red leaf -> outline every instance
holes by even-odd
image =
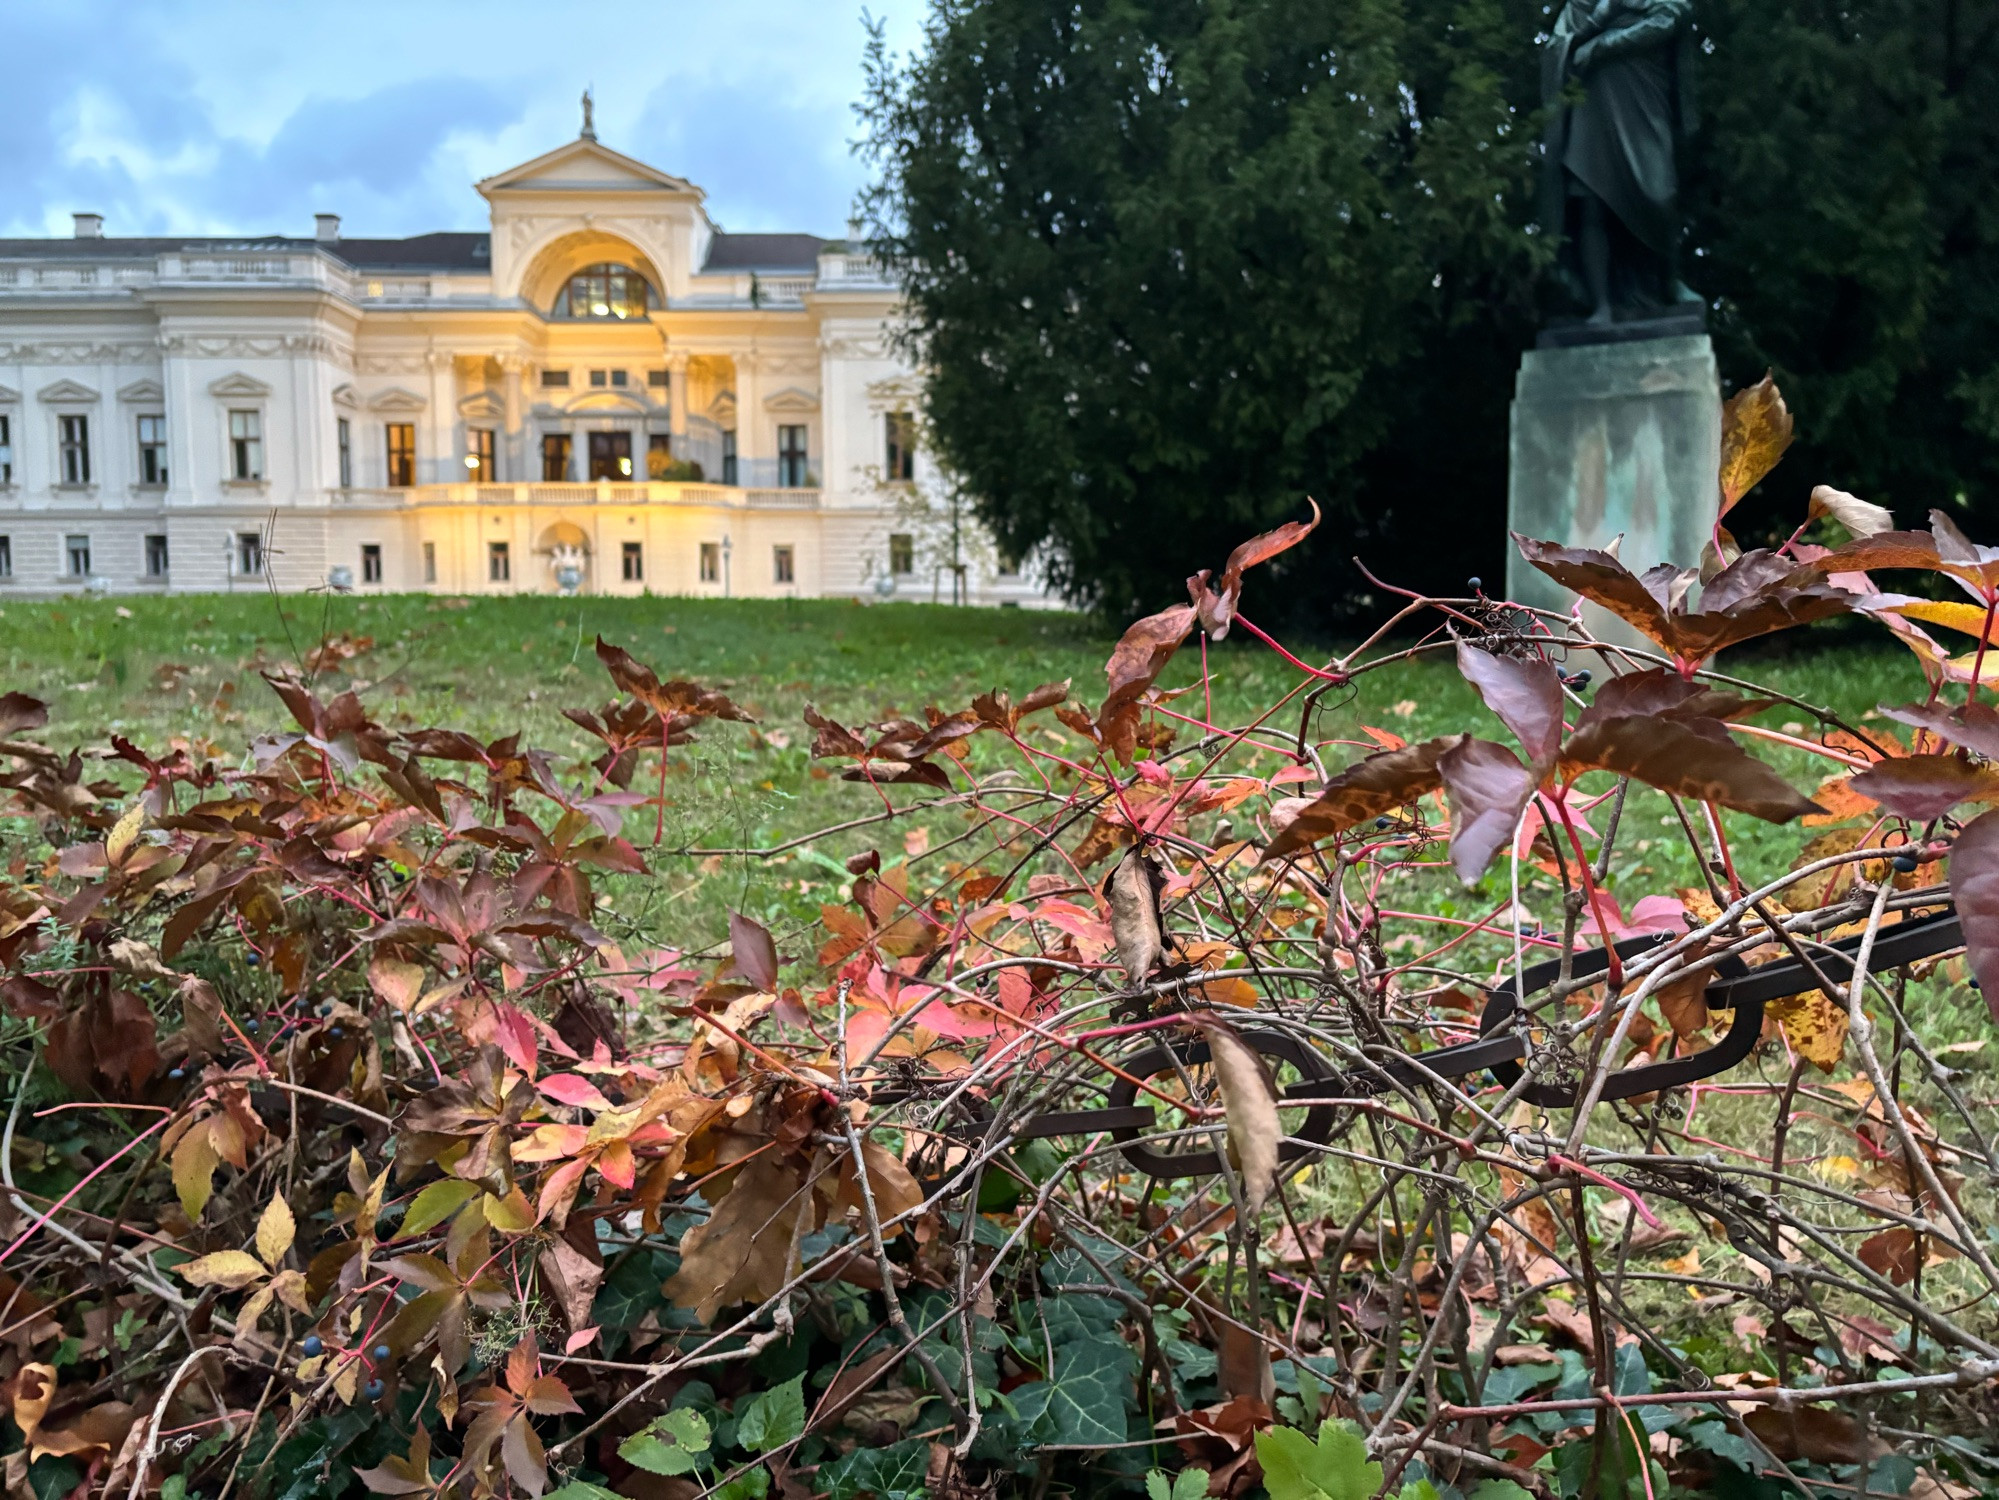
[[[1630,716],[1600,721],[1580,728],[1562,751],[1562,774],[1567,780],[1593,768],[1628,776],[1669,793],[1732,808],[1777,823],[1824,810],[1784,781],[1774,770],[1736,745],[1719,722],[1712,719],[1683,720],[1664,716]]]
[[[734,968],[760,991],[774,994],[778,986],[779,959],[770,933],[761,923],[740,913],[731,913],[729,924]]]
[[[1982,702],[1960,706],[1954,710],[1941,703],[1911,704],[1893,708],[1883,707],[1881,711],[1885,717],[1915,727],[1927,730],[1948,742],[1963,746],[1989,758],[1999,759],[1999,711]]]
[[[1173,607],[1135,622],[1124,633],[1106,665],[1109,689],[1096,718],[1099,731],[1116,745],[1122,757],[1129,760],[1136,723],[1136,714],[1125,714],[1151,686],[1193,626],[1196,611],[1190,605]],[[1118,724],[1120,732],[1113,734],[1112,724]]]
[[[1960,802],[1990,797],[1999,792],[1999,778],[1986,768],[1971,765],[1955,753],[1911,756],[1880,761],[1849,778],[1848,786],[1892,812],[1922,823],[1942,816]]]
[[[1999,811],[1988,811],[1968,823],[1957,837],[1949,858],[1949,884],[1965,938],[1967,956],[1995,1020],[1999,1020]]]
[[[1225,638],[1234,618],[1240,595],[1243,572],[1249,567],[1262,563],[1298,544],[1316,528],[1322,517],[1316,500],[1307,499],[1314,512],[1311,522],[1289,522],[1238,545],[1227,560],[1218,590],[1208,588],[1209,571],[1204,569],[1186,581],[1201,623],[1215,642]]]
[[[538,1046],[535,1028],[527,1016],[511,1004],[501,1002],[496,1005],[497,1027],[497,1041],[504,1054],[532,1080],[536,1073]]]
[[[1452,818],[1450,858],[1459,878],[1467,882],[1475,881],[1510,838],[1539,782],[1539,776],[1505,747],[1487,740],[1467,739],[1440,755],[1436,765],[1449,796]]]
[[[590,1108],[594,1110],[606,1110],[612,1107],[609,1100],[588,1080],[574,1073],[559,1073],[540,1080],[536,1086],[543,1095],[565,1105]]]
[[[1485,704],[1518,737],[1532,764],[1553,765],[1564,729],[1560,675],[1552,663],[1496,655],[1460,641],[1457,655],[1460,672],[1476,688]]]

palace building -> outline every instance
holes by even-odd
[[[381,240],[346,238],[338,216],[321,214],[312,238],[116,238],[95,214],[77,213],[74,238],[0,240],[0,591],[190,592],[262,587],[482,593],[556,591],[774,597],[856,595],[1031,604],[1047,602],[1037,580],[1010,567],[969,527],[951,526],[914,421],[919,386],[889,337],[899,298],[861,243],[802,234],[726,234],[708,218],[701,188],[600,145],[586,117],[579,139],[476,185],[489,208],[490,229]]]

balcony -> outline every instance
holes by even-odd
[[[606,480],[592,483],[436,484],[387,489],[334,489],[328,495],[334,507],[403,508],[422,506],[498,506],[567,507],[591,505],[659,505],[734,510],[817,510],[822,494],[815,488],[742,487],[676,482],[614,482]]]

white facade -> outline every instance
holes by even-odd
[[[74,240],[0,240],[0,590],[182,592],[265,586],[480,592],[670,593],[696,595],[953,597],[950,534],[932,497],[941,489],[913,441],[917,383],[889,344],[898,296],[859,245],[802,235],[726,235],[709,221],[700,188],[603,147],[590,135],[477,185],[490,208],[490,231],[354,241],[323,215],[314,238],[205,241],[106,238],[97,216],[78,214]],[[1043,603],[1040,585],[999,565],[988,545],[959,545],[969,601]]]

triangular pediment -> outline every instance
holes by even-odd
[[[358,409],[361,403],[357,392],[352,384],[343,382],[335,387],[331,394],[333,402],[338,406],[349,409]]]
[[[667,192],[700,195],[700,190],[691,183],[590,140],[579,138],[528,162],[480,181],[476,186],[482,196],[502,192],[580,191],[598,193],[608,190]]]
[[[815,395],[797,387],[788,387],[773,394],[764,400],[765,409],[774,412],[810,412],[818,410],[820,402]]]
[[[369,399],[368,406],[373,411],[420,411],[427,405],[425,398],[403,388],[393,387],[376,394]]]
[[[210,383],[208,389],[211,395],[220,398],[262,398],[270,395],[272,388],[266,383],[240,371],[230,373]]]
[[[503,399],[494,392],[483,390],[470,394],[458,402],[459,413],[468,420],[483,421],[495,421],[504,419],[505,407]]]
[[[74,380],[62,379],[42,388],[38,393],[40,399],[45,402],[56,403],[84,403],[97,401],[100,395],[97,391]]]
[[[20,398],[20,392],[16,389],[0,383],[0,403],[11,403],[18,402]]]
[[[162,401],[164,396],[163,388],[159,382],[151,379],[143,379],[127,385],[118,391],[119,400],[130,403],[149,403]]]

